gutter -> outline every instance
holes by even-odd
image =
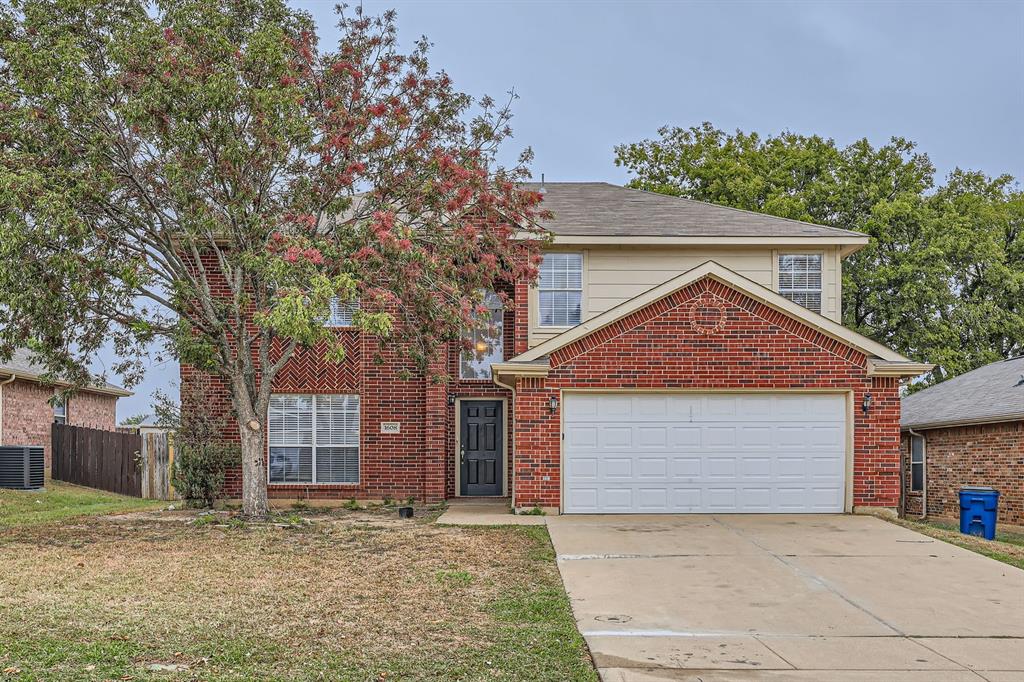
[[[14,378],[39,383],[47,386],[64,387],[68,387],[72,385],[63,381],[45,381],[40,375],[31,373],[5,369],[4,372],[10,372],[13,378],[0,383],[10,383]],[[88,385],[79,387],[77,391],[81,392],[96,393],[121,397],[131,397],[134,393],[121,388],[113,387]]]
[[[998,415],[983,418],[975,418],[960,420],[945,421],[925,423],[916,423],[912,425],[901,425],[901,431],[910,431],[913,429],[929,430],[960,427],[967,426],[984,425],[1020,421],[1024,421],[1024,413],[1018,413],[1014,414]]]
[[[18,377],[13,372],[10,377],[4,381],[0,381],[0,444],[4,444],[3,433],[3,387],[12,383]]]

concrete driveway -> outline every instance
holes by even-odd
[[[700,680],[704,682],[750,680],[792,681],[833,680],[837,682],[878,680],[1019,682],[1024,679],[1024,571],[868,516],[693,516],[560,516],[547,519],[558,563],[577,621],[604,680],[621,681]]]

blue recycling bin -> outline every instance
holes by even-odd
[[[983,537],[988,540],[994,540],[996,529],[999,491],[989,487],[964,487],[959,490],[960,512],[960,533]]]

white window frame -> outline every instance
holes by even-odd
[[[311,444],[290,443],[271,445],[269,407],[267,415],[267,446],[266,451],[267,461],[267,485],[284,486],[357,486],[361,484],[362,456],[362,402],[359,394],[318,394],[274,393],[271,398],[277,397],[310,398],[312,407],[311,422]],[[324,397],[345,396],[355,398],[358,412],[358,433],[356,446],[357,472],[356,481],[331,482],[318,482],[317,477],[317,397]],[[272,481],[271,476],[270,458],[272,447],[290,448],[309,447],[311,451],[311,481]],[[324,444],[323,447],[354,447],[349,445]]]
[[[54,403],[52,408],[53,418],[53,423],[63,424],[67,425],[68,409],[68,401],[57,398]],[[59,408],[60,413],[57,412]]]
[[[324,323],[324,327],[333,328],[345,328],[353,326],[353,313],[361,307],[358,299],[344,302],[340,301],[339,297],[333,297],[329,304],[329,314]]]
[[[551,255],[574,256],[579,257],[580,275],[580,289],[554,288],[544,289],[538,276],[537,284],[537,327],[544,329],[569,329],[582,323],[584,319],[585,294],[586,284],[585,280],[586,274],[586,265],[584,253],[579,251],[553,251],[543,253],[544,259]],[[564,324],[545,324],[542,304],[543,292],[580,292],[580,318],[576,323]]]
[[[923,492],[926,486],[925,450],[926,444],[923,436],[910,435],[909,449],[910,451],[910,480],[909,491],[915,493]],[[914,466],[920,466],[921,470],[920,487],[914,487]],[[919,459],[915,459],[915,450],[914,445],[916,439],[920,442],[920,455]]]
[[[819,314],[823,314],[824,306],[824,281],[825,259],[823,252],[779,252],[777,256],[776,265],[778,273],[777,284],[777,292],[787,299],[810,310]],[[783,259],[795,257],[817,257],[819,264],[819,284],[818,288],[804,287],[790,287],[786,288],[782,287],[783,267]],[[790,296],[797,294],[814,294],[818,295],[818,309],[804,305]],[[807,269],[805,272],[814,272]]]
[[[488,299],[497,301],[498,307],[494,308],[488,306],[492,319],[492,324],[496,324],[499,328],[499,333],[496,340],[497,358],[491,360],[484,369],[481,376],[465,376],[463,372],[464,356],[468,353],[475,353],[475,349],[461,350],[459,356],[459,379],[469,381],[480,380],[489,381],[492,377],[491,364],[504,361],[504,353],[505,331],[504,320],[505,308],[496,292],[486,291],[483,301],[486,306]],[[481,328],[474,328],[469,335],[469,340],[471,344],[477,340],[481,332]]]

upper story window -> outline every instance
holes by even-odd
[[[560,327],[580,325],[583,288],[583,255],[578,253],[548,253],[544,255],[539,274],[539,324],[543,327]]]
[[[359,304],[358,300],[341,302],[338,297],[333,297],[330,302],[330,313],[324,324],[327,327],[343,327],[352,326],[354,312],[359,309]]]
[[[779,293],[786,298],[815,312],[821,313],[822,285],[822,254],[784,254],[779,256]]]
[[[357,483],[359,479],[359,441],[360,403],[358,395],[343,394],[339,395],[275,395],[271,397],[268,413],[269,447],[269,483]]]
[[[66,424],[67,422],[67,403],[59,398],[53,403],[53,423]]]
[[[925,457],[924,452],[925,446],[923,436],[912,436],[910,437],[911,459],[911,482],[910,491],[917,492],[923,491],[924,487],[924,469]]]
[[[486,314],[476,316],[480,326],[474,328],[469,338],[470,348],[463,350],[460,357],[460,379],[491,379],[491,364],[503,361],[503,307],[500,297],[493,292],[487,291],[483,301],[488,310]]]

